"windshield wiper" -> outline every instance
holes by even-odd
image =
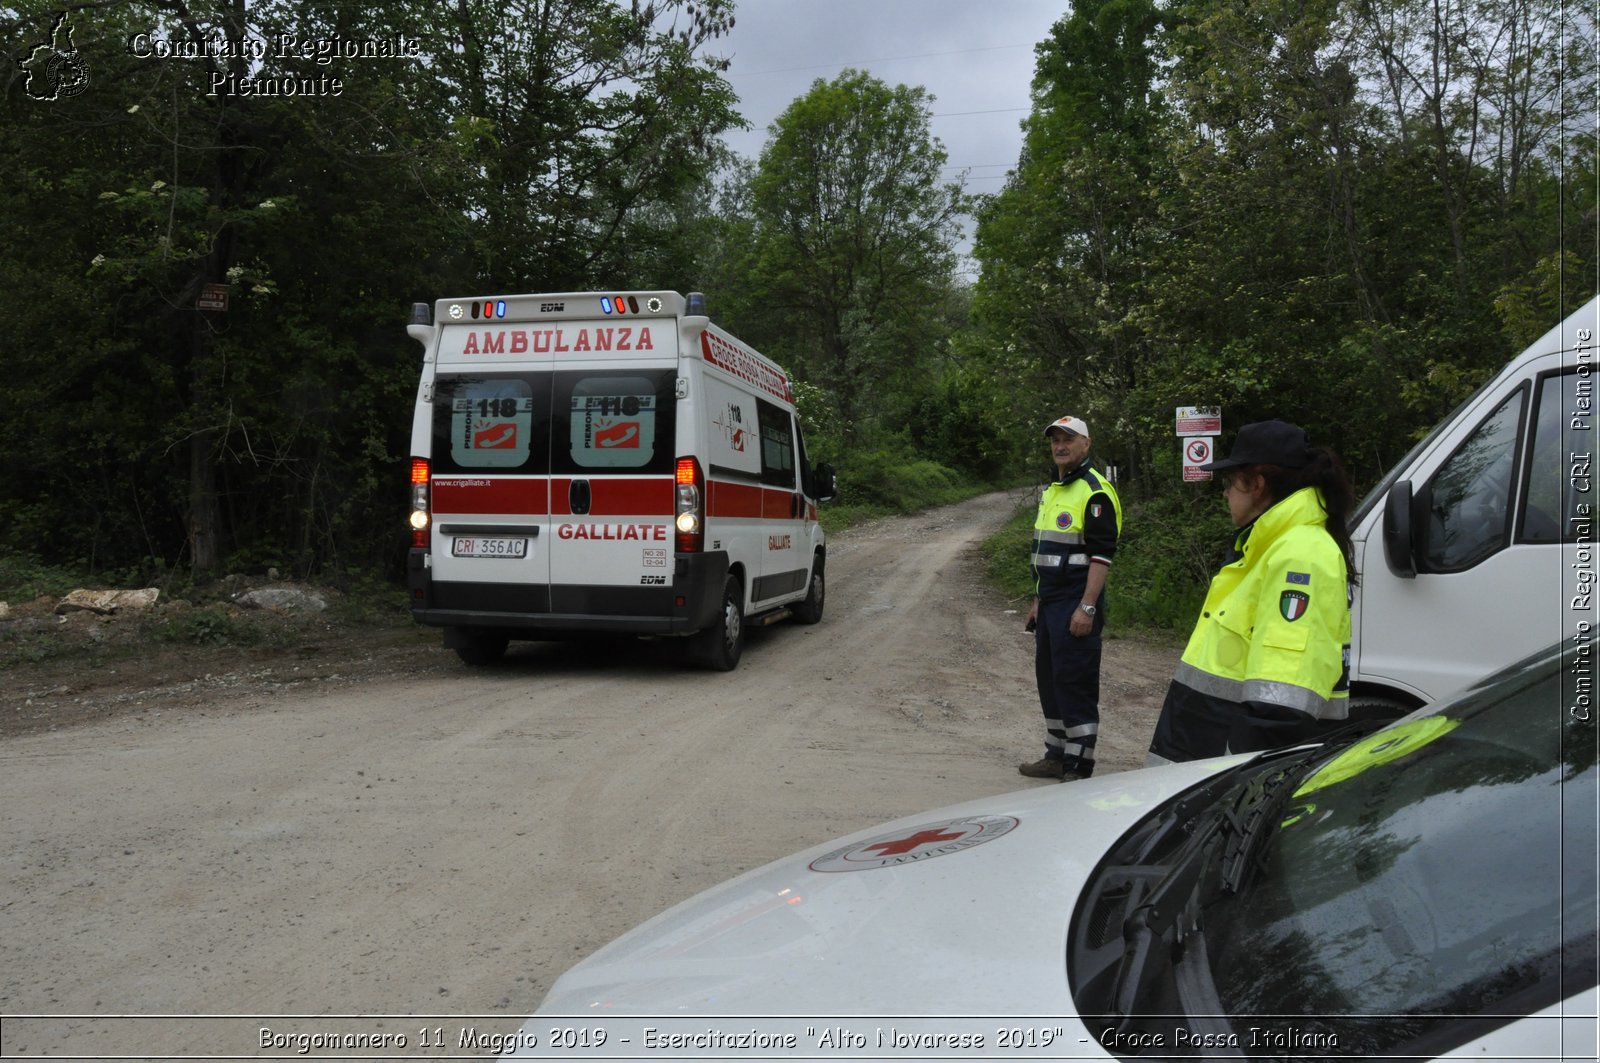
[[[1296,791],[1297,785],[1310,771],[1317,758],[1306,756],[1297,761],[1266,771],[1254,777],[1245,787],[1245,791],[1234,804],[1229,838],[1224,850],[1219,884],[1227,893],[1236,894],[1242,889],[1247,875],[1259,867],[1263,842],[1272,835],[1267,827],[1278,824],[1281,811]]]
[[[1266,765],[1238,788],[1239,793],[1202,817],[1173,856],[1160,880],[1132,906],[1123,923],[1124,950],[1111,988],[1110,1008],[1105,1016],[1121,1032],[1126,1029],[1154,971],[1167,969],[1152,962],[1162,952],[1174,963],[1186,936],[1198,929],[1202,910],[1220,895],[1237,893],[1257,864],[1264,840],[1272,835],[1265,827],[1276,822],[1279,813],[1318,758],[1309,750],[1294,750],[1298,758]]]

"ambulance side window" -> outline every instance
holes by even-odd
[[[761,482],[767,485],[792,489],[796,486],[795,436],[791,416],[784,410],[763,400],[757,400],[761,445]]]
[[[433,408],[434,459],[436,472],[500,471],[505,472],[541,471],[547,460],[548,434],[548,388],[519,375],[443,376],[437,380]]]
[[[552,473],[582,475],[587,473],[620,472],[671,473],[675,435],[675,371],[623,370],[613,371],[558,372],[555,377]]]

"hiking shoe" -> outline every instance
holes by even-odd
[[[1061,780],[1067,775],[1064,759],[1046,757],[1037,761],[1020,765],[1018,770],[1021,775],[1034,778],[1041,778]]]
[[[1065,770],[1060,777],[1061,781],[1072,781],[1084,779],[1091,777],[1092,769],[1087,770],[1081,769],[1073,769],[1069,770]]]

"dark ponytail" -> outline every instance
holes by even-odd
[[[1353,487],[1338,455],[1329,447],[1313,447],[1309,449],[1310,461],[1303,467],[1295,469],[1266,464],[1256,466],[1266,483],[1268,493],[1274,504],[1305,487],[1315,487],[1320,490],[1327,512],[1325,527],[1345,558],[1349,581],[1354,585],[1358,580],[1349,528],[1349,521],[1356,503]]]

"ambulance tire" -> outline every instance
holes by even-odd
[[[502,634],[489,633],[474,635],[467,645],[456,646],[456,653],[465,664],[473,666],[485,666],[495,664],[502,659],[509,645],[509,638]]]
[[[819,555],[814,560],[809,589],[806,598],[793,608],[793,616],[797,623],[808,625],[819,623],[822,617],[825,603],[825,580],[823,558]]]
[[[716,671],[731,671],[736,667],[742,653],[744,630],[741,588],[736,577],[729,576],[725,584],[722,606],[713,625],[691,637],[691,656],[704,666]]]

